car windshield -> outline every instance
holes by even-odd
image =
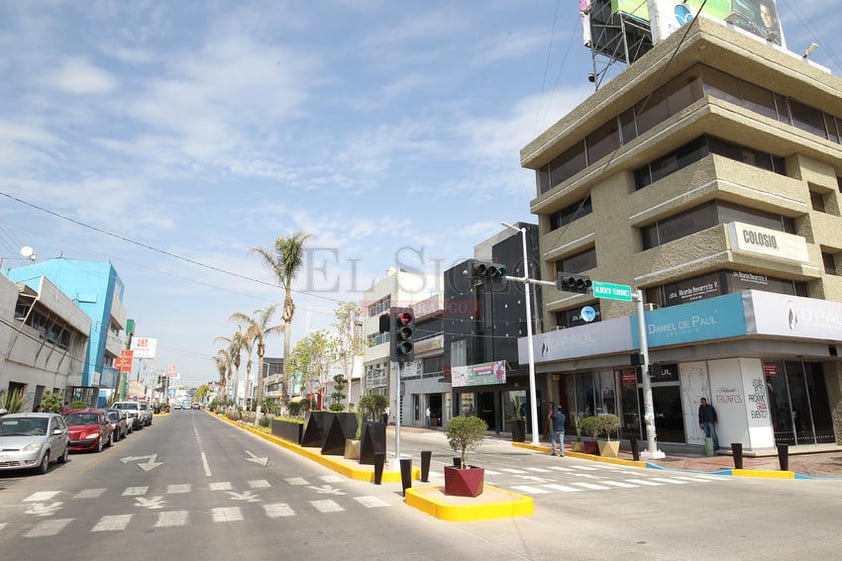
[[[115,411],[109,411],[107,414],[109,420],[112,421],[118,421],[119,419],[119,413]]]
[[[47,430],[48,418],[4,418],[0,420],[0,435],[6,436],[19,435],[45,435]]]
[[[115,408],[120,409],[136,409],[137,405],[133,403],[117,403],[116,405],[115,403]]]
[[[94,413],[73,413],[66,416],[65,419],[67,424],[100,424],[99,416]]]

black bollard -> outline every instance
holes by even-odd
[[[382,481],[382,476],[384,467],[385,457],[385,452],[374,452],[374,482],[376,485],[380,485]]]
[[[731,447],[735,466],[735,469],[743,469],[743,464],[742,443],[731,443]]]
[[[429,482],[429,471],[431,460],[432,451],[421,451],[421,482]]]
[[[634,461],[640,461],[639,439],[635,437],[630,437],[630,444],[632,456]]]
[[[461,461],[461,457],[453,457],[453,466],[461,469],[462,468]]]
[[[780,467],[780,471],[789,471],[788,444],[777,444],[777,450]]]
[[[400,461],[401,476],[402,486],[403,495],[405,496],[406,489],[411,488],[412,486],[411,475],[412,477],[412,462],[411,458],[401,458]]]

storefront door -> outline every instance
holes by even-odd
[[[793,361],[770,361],[763,364],[776,443],[793,445],[804,444],[831,443],[835,441],[822,364]]]

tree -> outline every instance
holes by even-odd
[[[284,363],[289,362],[290,372],[300,376],[302,388],[306,388],[309,383],[312,394],[315,390],[312,382],[324,383],[332,348],[331,340],[324,331],[319,331],[309,335],[297,343],[290,356],[290,360]]]
[[[263,248],[252,248],[252,252],[258,253],[263,259],[265,264],[273,273],[285,293],[282,316],[284,324],[284,356],[282,394],[282,400],[285,405],[289,399],[289,376],[291,371],[287,360],[290,354],[291,325],[294,317],[295,307],[292,297],[292,283],[303,264],[303,245],[309,235],[301,232],[297,232],[288,238],[278,237],[275,241],[274,247],[270,250]],[[258,401],[262,403],[262,385],[258,389]]]
[[[278,305],[271,305],[266,308],[254,310],[252,317],[241,313],[235,313],[229,318],[246,326],[245,338],[248,342],[249,354],[249,361],[246,369],[249,373],[251,364],[250,353],[252,348],[256,348],[258,359],[258,369],[257,392],[256,400],[258,412],[256,419],[260,417],[260,410],[263,404],[264,367],[263,358],[265,352],[265,340],[267,336],[285,329],[282,325],[269,326],[276,311]]]
[[[342,302],[337,305],[335,312],[336,321],[334,325],[336,331],[335,342],[335,351],[342,365],[345,379],[348,383],[352,383],[354,362],[355,357],[363,354],[362,338],[358,336],[358,328],[361,324],[359,320],[362,310],[356,303]],[[346,407],[350,409],[350,387],[346,397]]]
[[[328,408],[332,411],[341,412],[345,410],[345,404],[341,402],[346,398],[346,395],[343,393],[346,385],[346,377],[342,374],[338,374],[333,377],[334,383],[334,390],[331,395],[331,403]]]
[[[234,404],[238,404],[239,369],[241,362],[241,352],[245,342],[245,337],[239,329],[230,338],[219,336],[214,339],[214,343],[220,342],[224,342],[228,344],[228,348],[227,352],[230,365],[234,366],[233,397]]]
[[[227,383],[231,373],[231,367],[232,363],[230,354],[227,349],[219,349],[216,356],[214,358],[220,377],[220,384],[222,391],[221,390],[224,402],[228,401]]]

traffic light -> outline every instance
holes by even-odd
[[[470,276],[475,279],[485,281],[500,282],[504,281],[507,271],[505,265],[495,263],[476,260],[472,260],[470,264],[471,269]]]
[[[592,282],[589,276],[563,272],[559,272],[557,280],[557,288],[562,291],[587,294],[591,294]]]
[[[411,308],[391,308],[389,315],[391,319],[390,324],[390,359],[401,363],[414,361],[414,339],[415,321],[414,314]]]

